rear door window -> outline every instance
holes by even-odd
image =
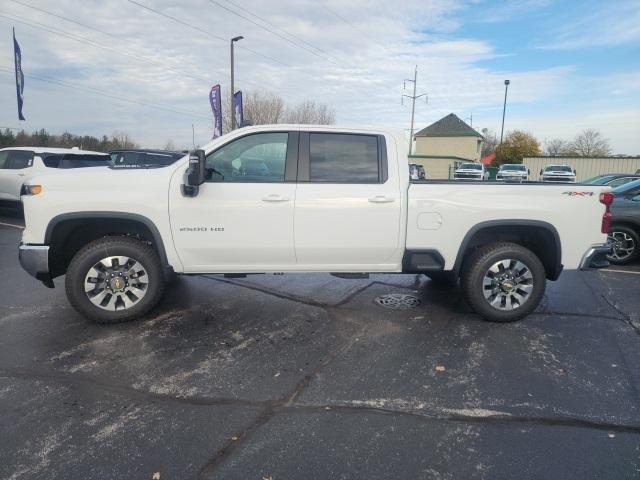
[[[110,159],[109,155],[75,154],[65,154],[60,164],[60,168],[66,169],[67,168],[81,168],[90,167],[107,166],[111,165]]]
[[[321,133],[310,133],[309,138],[309,182],[359,183],[380,183],[380,160],[377,135]]]

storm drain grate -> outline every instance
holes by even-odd
[[[375,303],[381,306],[392,309],[410,309],[415,308],[421,304],[421,300],[413,295],[405,294],[399,294],[396,293],[392,294],[388,294],[379,296],[375,299]]]

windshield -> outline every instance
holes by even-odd
[[[482,168],[483,167],[479,164],[471,163],[466,163],[461,165],[460,169],[470,169],[481,170]]]
[[[509,170],[514,171],[526,171],[526,167],[525,165],[517,164],[505,164],[507,165],[502,165],[500,168],[501,171]]]
[[[626,192],[634,190],[640,187],[640,180],[635,180],[637,181],[630,182],[620,186],[613,189],[612,188],[612,193],[616,195],[628,193]]]
[[[593,177],[582,182],[582,183],[586,184],[597,185],[603,185],[607,183],[616,177],[609,175],[599,175],[594,177]]]
[[[567,172],[572,173],[571,167],[567,166],[549,166],[545,168],[546,173],[552,171],[556,172]]]

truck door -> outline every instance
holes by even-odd
[[[6,150],[0,152],[0,199],[15,201],[20,201],[20,190],[22,185],[31,171],[33,166],[34,156],[33,152],[22,150]]]
[[[293,224],[298,146],[298,132],[286,131],[271,131],[244,135],[206,154],[206,180],[196,197],[183,197],[173,183],[170,199],[170,215],[173,238],[179,256],[186,272],[259,272],[291,269],[295,264]]]
[[[387,150],[385,137],[381,135],[301,132],[295,214],[295,250],[299,267],[312,270],[347,271],[388,271],[396,269],[403,250],[400,245],[400,236],[402,205],[397,162],[394,155],[392,163],[387,161]]]

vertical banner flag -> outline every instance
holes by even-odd
[[[244,119],[243,116],[243,106],[242,91],[237,91],[234,95],[234,109],[235,123],[236,127],[242,127]]]
[[[216,138],[222,136],[222,119],[221,96],[221,92],[220,85],[218,84],[211,88],[209,96],[210,104],[212,109],[214,120],[214,129],[212,138]]]
[[[18,114],[19,120],[26,120],[22,113],[23,101],[24,79],[24,75],[22,70],[21,61],[21,51],[17,41],[15,37],[15,29],[13,29],[14,56],[15,68],[16,88],[17,98]]]

